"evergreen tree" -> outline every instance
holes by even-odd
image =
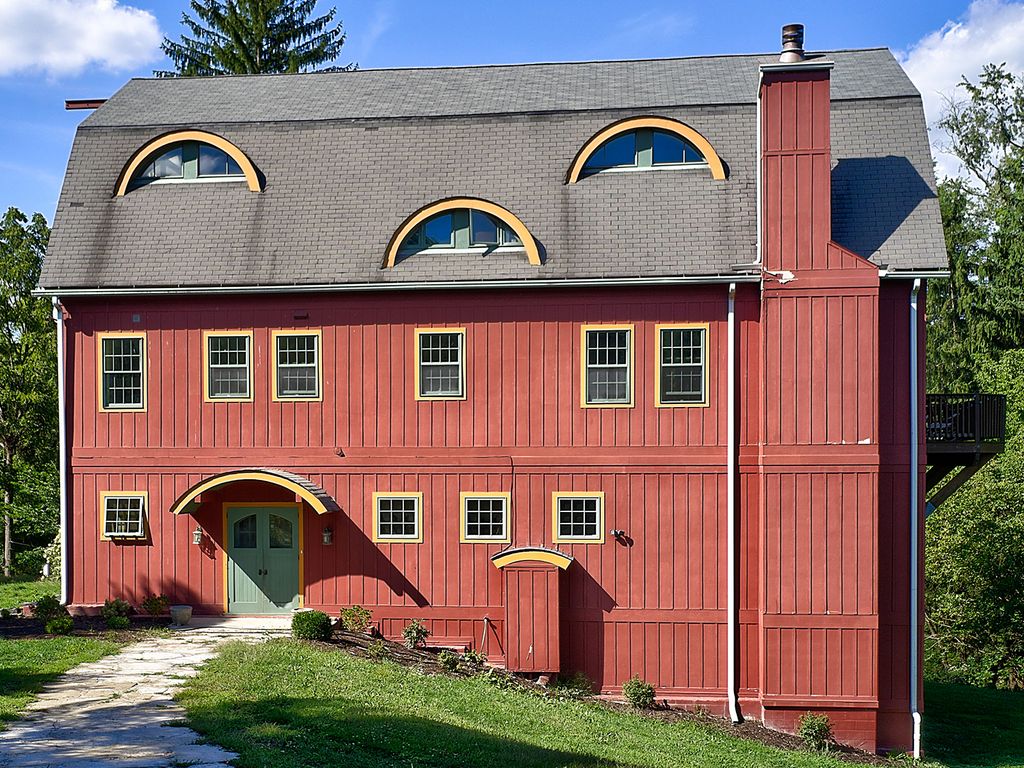
[[[161,48],[175,66],[175,71],[156,71],[156,76],[210,76],[232,74],[288,73],[311,71],[336,60],[346,39],[340,22],[335,22],[336,9],[311,19],[317,0],[190,0],[191,17],[187,11],[182,14],[182,23],[187,30],[178,43],[166,37]],[[331,70],[352,68],[346,67],[327,67]]]

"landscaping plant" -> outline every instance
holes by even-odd
[[[464,663],[477,666],[485,665],[487,658],[485,654],[475,649],[468,649],[463,653],[461,658]]]
[[[403,628],[402,633],[406,646],[412,649],[425,647],[426,641],[430,634],[429,630],[418,620],[414,619],[410,624]]]
[[[798,734],[808,748],[815,751],[827,751],[830,743],[833,738],[832,726],[829,717],[824,714],[817,714],[808,712],[799,719]]]
[[[378,639],[369,645],[366,650],[367,657],[374,661],[380,662],[387,660],[390,656],[390,651],[383,640]]]
[[[458,670],[459,664],[459,655],[450,650],[444,649],[438,655],[437,660],[440,667],[445,671],[450,673],[454,673]]]
[[[142,600],[141,605],[142,609],[148,614],[152,616],[159,616],[167,614],[170,602],[166,595],[161,594],[159,595],[152,595],[148,596]]]
[[[347,631],[359,633],[365,632],[372,619],[372,611],[359,605],[354,605],[340,610],[340,621],[343,628]]]
[[[133,607],[126,601],[114,598],[106,600],[101,610],[103,618],[109,622],[110,618],[119,617],[127,618],[135,612]]]
[[[45,595],[38,599],[34,608],[34,617],[45,623],[51,620],[67,614],[65,607],[61,604],[59,598],[55,595]]]
[[[320,641],[329,641],[332,634],[332,625],[331,618],[325,613],[321,611],[309,610],[293,614],[291,627],[293,638]]]
[[[650,709],[654,707],[655,701],[655,691],[654,686],[646,682],[638,675],[634,675],[623,684],[622,690],[624,696],[631,705],[638,709]]]
[[[70,635],[74,628],[74,623],[71,615],[66,615],[57,616],[46,622],[45,628],[46,634],[61,635]]]
[[[122,615],[114,614],[106,617],[106,625],[109,630],[125,630],[130,628],[130,620],[128,616]]]

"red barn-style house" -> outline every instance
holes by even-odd
[[[477,648],[493,663],[526,673],[583,672],[607,695],[638,673],[674,704],[705,707],[791,731],[805,711],[826,712],[841,740],[872,750],[911,749],[920,717],[921,526],[924,509],[923,280],[943,274],[944,243],[920,95],[884,48],[805,54],[795,29],[784,54],[672,59],[131,81],[84,120],[74,142],[39,291],[53,298],[60,339],[64,450],[64,598],[77,609],[162,593],[202,614],[264,614],[363,605],[388,638],[419,618],[437,643]]]

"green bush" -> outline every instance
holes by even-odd
[[[650,709],[654,707],[655,699],[655,691],[654,686],[646,682],[638,675],[634,675],[624,683],[622,689],[623,695],[632,706],[638,709]]]
[[[51,577],[55,578],[61,573],[61,542],[60,533],[59,531],[50,544],[45,547],[45,559],[49,564]]]
[[[124,630],[129,629],[131,623],[129,617],[124,615],[113,614],[106,617],[106,625],[108,629],[115,630]]]
[[[491,685],[502,690],[510,690],[519,687],[518,682],[512,674],[504,670],[500,670],[495,668],[487,668],[476,676]]]
[[[444,649],[438,655],[437,660],[440,667],[445,671],[450,673],[454,673],[458,670],[459,664],[459,655],[450,650]]]
[[[66,615],[67,611],[56,595],[45,595],[36,601],[34,611],[34,616],[45,623],[55,618]]]
[[[291,627],[293,638],[320,641],[327,641],[331,639],[332,631],[332,625],[331,618],[325,613],[321,611],[310,610],[295,613],[292,618]]]
[[[42,574],[43,565],[45,560],[45,547],[36,547],[16,553],[13,564],[15,574],[32,579],[39,579]]]
[[[387,660],[390,656],[390,651],[383,640],[379,639],[370,643],[366,650],[367,657],[374,661],[380,662]]]
[[[48,620],[45,626],[46,633],[56,635],[70,635],[74,628],[74,621],[70,615],[61,615]]]
[[[487,660],[486,654],[474,649],[469,649],[464,652],[461,658],[464,663],[477,666],[481,666],[485,664]]]
[[[340,619],[342,627],[347,631],[359,633],[365,632],[372,619],[372,611],[359,605],[355,605],[347,608],[343,608],[340,612]]]
[[[102,617],[108,620],[108,627],[110,618],[118,617],[127,618],[134,613],[134,608],[126,601],[119,599],[109,599],[105,601],[101,611]]]
[[[11,612],[8,608],[0,609],[0,618],[5,619],[9,619],[11,616]]]
[[[152,616],[159,616],[167,613],[169,607],[170,601],[166,595],[161,594],[159,595],[152,595],[148,596],[142,600],[141,605],[142,609],[148,614]]]
[[[807,748],[816,751],[827,751],[830,743],[833,738],[832,726],[829,717],[824,714],[817,714],[808,712],[799,719],[798,734]]]
[[[558,697],[572,699],[579,699],[591,697],[594,693],[594,683],[583,673],[577,671],[571,675],[565,676],[560,675],[549,685],[549,689]]]
[[[429,630],[418,620],[413,620],[410,624],[403,628],[402,633],[406,646],[413,649],[425,647],[426,641],[430,634]]]

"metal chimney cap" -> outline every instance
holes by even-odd
[[[803,61],[805,59],[804,50],[804,24],[788,24],[782,27],[782,50],[779,61],[783,63],[794,63]]]

